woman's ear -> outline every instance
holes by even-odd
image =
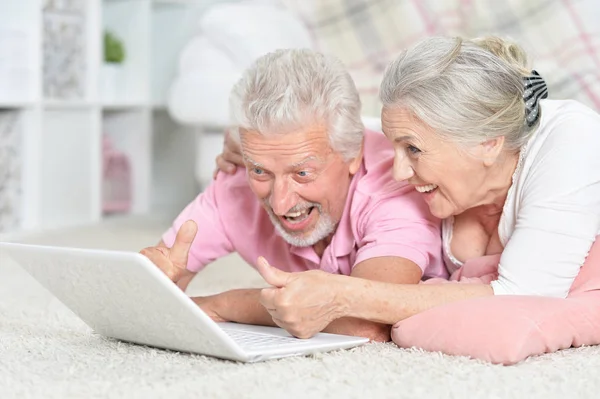
[[[505,139],[504,135],[499,137],[487,140],[479,145],[480,154],[479,154],[484,163],[485,166],[490,166],[494,164],[498,159],[504,148]]]

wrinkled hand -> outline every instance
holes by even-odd
[[[210,318],[216,322],[222,322],[229,321],[222,317],[219,312],[219,302],[220,298],[219,295],[211,295],[213,296],[201,297],[195,297],[191,298]]]
[[[225,133],[223,153],[217,156],[216,161],[217,167],[213,173],[213,179],[216,178],[218,172],[222,171],[229,174],[235,173],[237,166],[244,166],[240,145],[231,138],[228,128]]]
[[[295,273],[284,272],[269,265],[265,258],[259,257],[257,264],[257,269],[267,283],[274,287],[261,290],[260,302],[267,310],[277,325],[283,328],[296,337],[301,338],[309,338],[321,331],[334,320],[344,316],[337,295],[341,286],[338,276],[317,270]]]
[[[148,247],[139,252],[148,258],[163,272],[184,291],[194,274],[186,269],[188,260],[188,256],[190,248],[197,232],[197,224],[192,220],[188,220],[182,225],[177,234],[173,246],[170,248],[160,246]]]

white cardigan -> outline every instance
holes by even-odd
[[[566,297],[593,243],[600,232],[600,115],[576,101],[568,100],[541,100],[540,104],[542,112],[540,124],[521,152],[519,161],[512,180],[498,228],[499,238],[504,247],[500,262],[498,279],[491,283],[495,295],[536,295],[562,298]],[[450,252],[453,219],[444,220],[442,227],[445,257],[450,273],[462,264]]]

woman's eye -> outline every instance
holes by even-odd
[[[253,168],[253,173],[257,175],[261,175],[265,172],[262,169],[258,168]]]
[[[408,145],[407,148],[408,152],[414,155],[419,153],[422,151],[416,147],[412,145]]]

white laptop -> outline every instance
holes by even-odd
[[[307,355],[313,353],[355,347],[369,341],[365,338],[321,333],[310,339],[297,339],[281,328],[231,323],[216,323],[207,315],[145,256],[135,252],[114,251],[42,246],[11,243],[0,243],[0,251],[8,255],[96,332],[104,336],[138,344],[178,351],[195,353],[244,362],[253,362],[289,356]]]

